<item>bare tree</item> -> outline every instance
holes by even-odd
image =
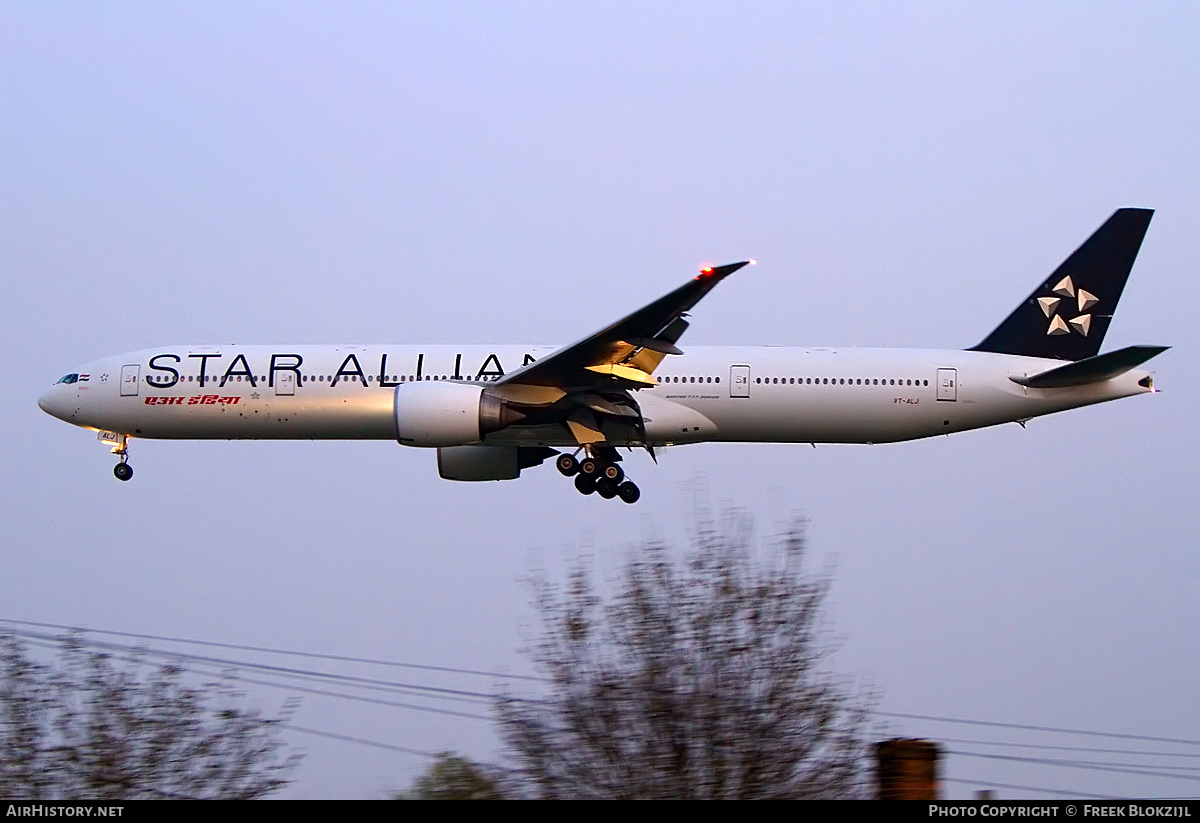
[[[732,514],[721,527],[709,522],[698,528],[691,551],[678,561],[661,543],[641,547],[619,574],[615,595],[604,602],[589,574],[577,567],[563,593],[541,578],[534,583],[542,630],[533,655],[550,680],[549,693],[539,700],[505,696],[498,704],[502,733],[521,774],[537,796],[563,798],[820,798],[864,796],[870,757],[864,741],[871,700],[822,668],[834,645],[821,613],[830,587],[830,575],[806,572],[803,523],[795,523],[778,539],[770,563],[758,564],[748,517]]]
[[[167,798],[255,799],[283,787],[299,756],[284,756],[276,731],[281,719],[265,719],[258,712],[240,707],[241,697],[222,683],[199,690],[185,685],[182,669],[168,665],[154,668],[143,678],[138,664],[120,666],[108,656],[87,651],[77,637],[64,640],[57,667],[32,661],[18,640],[8,637],[0,641],[0,795],[12,798],[119,800]]]

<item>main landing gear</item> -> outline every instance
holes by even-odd
[[[560,454],[556,460],[556,466],[562,475],[569,477],[574,476],[576,490],[585,495],[596,493],[606,500],[617,497],[629,504],[635,503],[640,497],[640,489],[631,481],[625,479],[624,470],[615,462],[620,458],[612,448],[604,451],[590,449],[581,461],[569,454]]]
[[[117,441],[107,441],[115,443],[110,452],[119,457],[119,463],[113,468],[113,474],[118,480],[127,481],[131,479],[133,475],[133,469],[128,463],[127,436],[123,434],[117,436]]]

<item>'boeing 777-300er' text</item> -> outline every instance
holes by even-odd
[[[641,493],[621,467],[620,448],[654,450],[670,445],[705,442],[872,443],[903,441],[995,425],[1153,391],[1152,374],[1137,368],[1167,347],[1135,346],[1098,354],[1153,213],[1144,209],[1118,210],[983,341],[968,350],[746,347],[678,347],[690,311],[716,284],[751,261],[708,268],[674,291],[576,343],[564,346],[413,346],[369,345],[165,346],[97,360],[61,378],[39,398],[40,408],[60,419],[98,432],[120,459],[113,472],[122,481],[133,476],[127,453],[129,439],[381,439],[436,450],[441,478],[469,481],[517,479],[521,471],[551,458],[581,493],[635,502]]]

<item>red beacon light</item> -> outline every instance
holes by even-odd
[[[696,279],[704,279],[712,276],[715,274],[715,270],[713,266],[706,266],[701,268]],[[741,264],[734,264],[730,266],[722,267],[724,269],[735,269],[743,265],[756,265],[757,261],[756,259],[751,259]]]

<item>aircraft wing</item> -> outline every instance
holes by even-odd
[[[645,424],[639,406],[631,390],[657,385],[652,373],[668,354],[682,354],[676,343],[688,326],[686,315],[717,283],[753,260],[702,269],[697,277],[657,300],[610,325],[539,360],[506,375],[487,389],[489,393],[500,397],[528,425],[550,423],[566,427],[581,447],[604,443],[609,438],[605,430],[613,426],[626,431],[628,440],[641,441],[653,456],[653,451],[645,441]]]
[[[652,373],[666,354],[682,354],[675,344],[688,326],[685,316],[716,284],[753,260],[702,269],[698,276],[666,295],[612,324],[537,361],[510,373],[497,382],[496,386],[519,385],[557,388],[566,392],[606,388],[627,389],[655,385]]]

